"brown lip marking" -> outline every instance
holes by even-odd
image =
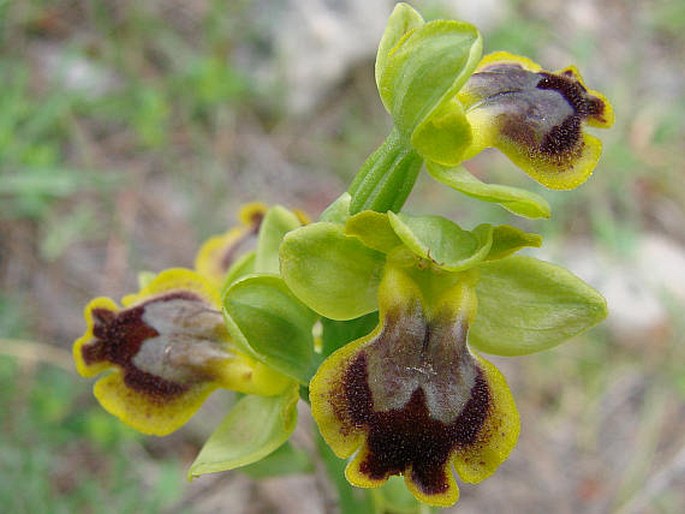
[[[594,118],[600,121],[604,122],[605,103],[599,98],[589,95],[587,90],[574,76],[572,72],[568,72],[557,75],[545,72],[540,72],[541,79],[535,87],[543,90],[547,89],[556,91],[563,96],[581,118]]]
[[[562,161],[567,159],[561,156],[577,157],[583,149],[582,134],[582,121],[587,118],[592,118],[604,123],[605,104],[601,99],[589,95],[586,88],[574,77],[570,70],[560,75],[543,72],[537,74],[542,77],[536,86],[537,89],[557,91],[569,104],[573,108],[574,114],[564,119],[562,123],[553,127],[544,136],[539,148],[540,152],[552,158]]]
[[[390,475],[401,474],[411,467],[411,479],[424,494],[431,495],[444,493],[449,487],[446,465],[453,451],[471,446],[478,441],[479,433],[487,418],[491,404],[490,392],[481,370],[477,368],[476,378],[469,398],[462,411],[452,423],[447,424],[432,418],[427,406],[423,389],[417,388],[404,408],[377,413],[373,409],[373,401],[368,383],[367,356],[363,350],[349,366],[344,375],[344,389],[348,416],[356,428],[367,431],[368,455],[360,466],[360,471],[375,480],[386,478]]]
[[[131,388],[145,395],[152,401],[163,403],[166,399],[180,395],[188,390],[189,386],[167,380],[137,368],[133,361],[145,340],[158,336],[159,332],[145,323],[143,319],[146,305],[153,302],[163,302],[180,299],[195,301],[202,301],[197,295],[187,292],[173,292],[150,299],[139,305],[116,313],[102,308],[92,310],[94,342],[82,346],[82,355],[85,363],[89,365],[99,362],[108,362],[121,367],[125,384]]]

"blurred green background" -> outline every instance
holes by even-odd
[[[304,475],[254,481],[237,472],[185,481],[185,470],[228,401],[220,396],[189,426],[165,439],[139,436],[102,411],[91,396],[91,383],[76,376],[70,357],[71,342],[83,332],[82,307],[95,295],[118,297],[135,289],[138,271],[191,265],[200,241],[231,223],[240,202],[259,200],[301,208],[314,217],[343,190],[360,164],[382,140],[389,126],[373,84],[373,54],[393,2],[302,0],[186,0],[0,0],[0,507],[6,513],[298,513],[335,512],[322,477]],[[601,327],[557,349],[531,357],[495,360],[508,377],[522,414],[523,431],[519,447],[496,475],[477,487],[463,485],[459,513],[685,513],[685,159],[685,3],[680,0],[483,0],[412,2],[428,17],[462,17],[483,29],[486,51],[503,49],[527,55],[551,70],[576,63],[590,88],[602,91],[614,103],[616,127],[599,133],[605,143],[604,156],[593,177],[575,193],[542,191],[496,152],[486,152],[467,166],[482,179],[537,189],[555,208],[551,222],[517,220],[495,206],[482,206],[422,177],[407,209],[416,212],[439,212],[470,228],[480,221],[507,222],[545,234],[546,247],[537,255],[567,265],[606,294],[613,314]],[[312,443],[305,417],[294,443],[306,447]]]

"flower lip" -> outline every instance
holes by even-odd
[[[386,269],[379,293],[380,324],[372,333],[339,349],[324,362],[310,383],[310,395],[313,415],[325,440],[340,458],[352,457],[344,473],[353,486],[377,487],[392,475],[401,474],[412,494],[421,501],[435,506],[449,506],[457,501],[459,493],[452,467],[465,482],[478,482],[491,475],[510,453],[518,437],[518,414],[506,383],[495,367],[470,351],[467,345],[468,326],[475,313],[474,275],[468,272],[455,275],[450,281],[428,269],[411,275],[403,268],[392,266]]]
[[[166,398],[175,397],[187,391],[193,383],[211,378],[206,376],[207,372],[190,365],[186,358],[185,366],[173,366],[181,361],[179,349],[188,342],[201,343],[195,350],[203,349],[207,345],[217,345],[202,337],[209,334],[202,334],[190,320],[202,310],[211,310],[209,305],[194,293],[186,291],[176,291],[150,298],[142,303],[117,313],[104,308],[91,309],[94,341],[81,346],[82,356],[85,366],[93,366],[104,361],[121,368],[125,385],[149,397],[151,401],[161,402]],[[168,333],[165,326],[164,310],[170,311],[169,315],[185,322],[185,329],[179,325],[178,334]],[[216,312],[216,324],[209,330],[215,330],[222,321],[220,313]]]
[[[362,351],[345,372],[345,397],[351,419],[355,426],[364,427],[368,431],[367,442],[368,451],[364,460],[360,463],[359,470],[373,480],[382,480],[393,474],[410,473],[412,482],[426,495],[438,495],[447,493],[451,481],[446,466],[454,450],[474,443],[488,415],[490,400],[490,393],[481,371],[477,368],[474,384],[469,393],[469,398],[460,412],[452,422],[448,423],[435,419],[431,414],[424,388],[414,389],[409,400],[402,408],[385,411],[377,411],[374,406],[368,371],[368,355]]]
[[[605,128],[613,124],[613,110],[604,96],[586,87],[574,66],[555,72],[547,72],[531,61],[503,52],[497,52],[484,58],[480,66],[459,93],[458,98],[463,104],[474,134],[474,142],[467,154],[468,159],[486,147],[495,146],[503,152],[517,165],[542,184],[553,189],[570,189],[578,186],[587,179],[598,162],[601,152],[601,141],[583,131],[583,125]]]

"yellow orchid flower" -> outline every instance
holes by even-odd
[[[123,297],[121,309],[112,299],[102,297],[92,300],[85,308],[86,331],[73,345],[73,355],[79,375],[92,377],[108,370],[113,370],[95,383],[94,394],[105,409],[140,432],[161,436],[175,431],[188,421],[212,391],[219,387],[244,393],[268,396],[282,393],[291,381],[252,358],[233,344],[227,332],[221,311],[219,293],[210,281],[193,271],[179,268],[163,271],[149,282],[140,292]]]
[[[600,157],[602,145],[599,139],[583,131],[584,125],[608,129],[614,122],[613,108],[603,95],[587,88],[576,68],[572,66],[556,72],[547,72],[531,60],[505,52],[496,52],[483,58],[475,71],[457,95],[471,128],[472,141],[463,159],[468,159],[488,147],[496,147],[535,180],[552,189],[571,189],[580,185],[591,175]]]

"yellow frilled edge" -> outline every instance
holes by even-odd
[[[466,402],[456,421],[442,422],[434,417],[428,393],[412,391],[410,400],[397,409],[377,409],[380,399],[370,392],[389,377],[386,369],[381,370],[371,363],[372,355],[384,352],[380,346],[397,335],[419,330],[413,321],[398,327],[395,319],[386,331],[384,325],[399,312],[401,316],[415,314],[415,302],[410,298],[391,314],[381,305],[381,324],[370,334],[345,346],[332,354],[321,366],[310,383],[310,397],[313,416],[324,439],[339,458],[351,458],[345,470],[345,476],[352,485],[365,488],[379,487],[393,474],[402,474],[408,489],[420,502],[439,507],[451,506],[459,499],[459,491],[452,469],[466,482],[477,483],[492,475],[516,445],[520,430],[519,415],[511,392],[502,374],[488,361],[463,347],[480,380],[469,390],[461,390]],[[390,378],[389,389],[400,395],[413,376]],[[380,360],[389,360],[405,351],[400,345],[407,345],[408,339],[403,335],[395,350],[384,353]],[[391,365],[407,370],[407,363],[399,360]],[[437,333],[442,330],[434,324],[426,333]],[[397,457],[412,446],[411,455]],[[458,380],[459,369],[455,369],[451,376]],[[429,382],[421,386],[426,391],[432,388]],[[359,365],[363,360],[365,367],[361,373]],[[430,365],[439,368],[438,361]],[[366,414],[358,414],[366,408]]]
[[[86,332],[73,344],[73,356],[78,373],[88,379],[110,369],[109,374],[99,379],[94,386],[94,394],[105,410],[140,432],[160,436],[167,435],[184,425],[200,407],[212,391],[219,387],[246,393],[268,396],[282,393],[291,381],[236,348],[228,337],[219,308],[219,293],[208,280],[193,271],[179,268],[162,271],[139,292],[122,298],[123,310],[113,300],[103,297],[94,299],[85,307]],[[184,341],[180,345],[173,341]]]
[[[507,91],[507,93],[526,94],[527,102],[521,105],[521,112],[512,111],[511,95],[500,95],[498,98],[510,103],[504,105],[493,98],[488,100],[479,96],[477,88],[471,88],[468,83],[457,96],[466,109],[466,115],[472,130],[472,143],[464,158],[469,159],[487,147],[496,147],[532,178],[550,189],[561,190],[573,189],[585,182],[596,168],[602,152],[602,143],[598,138],[582,130],[582,125],[608,129],[614,122],[614,111],[606,97],[597,91],[588,89],[576,67],[572,66],[553,72],[545,72],[541,66],[527,58],[506,52],[496,52],[484,56],[473,75],[477,75],[500,65],[500,72],[495,80],[506,79],[506,72],[501,71],[501,66],[512,66],[553,80],[558,84],[545,89],[556,89],[571,105],[574,112],[557,125],[553,121],[544,133],[535,133],[547,123],[546,118],[554,118],[555,113],[545,113],[542,106],[536,111],[531,108],[535,102],[535,94],[540,92],[539,86],[524,90]]]

